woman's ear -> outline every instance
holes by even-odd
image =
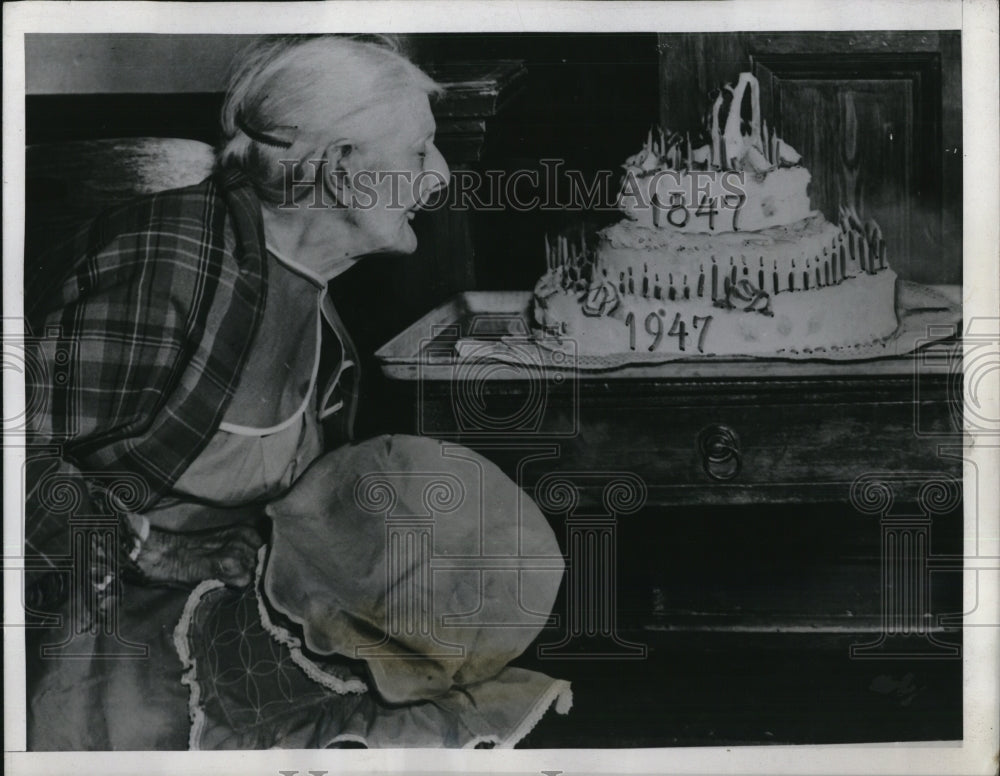
[[[323,157],[322,172],[324,179],[324,184],[337,206],[345,207],[348,202],[356,153],[356,148],[355,144],[345,139],[338,139],[328,144],[324,150]]]

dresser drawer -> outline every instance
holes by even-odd
[[[912,381],[908,385],[860,384],[848,392],[791,384],[770,387],[766,394],[728,387],[614,385],[609,388],[583,384],[548,392],[543,400],[511,387],[495,386],[490,394],[478,396],[479,427],[471,428],[453,391],[424,391],[420,401],[420,433],[461,442],[491,457],[528,489],[551,472],[597,473],[628,472],[642,479],[650,502],[668,504],[849,501],[851,483],[860,475],[882,473],[939,473],[961,477],[960,461],[937,454],[941,443],[958,441],[952,409],[942,394],[914,403]],[[599,500],[597,478],[579,485]],[[538,405],[534,417],[529,410],[531,401]]]

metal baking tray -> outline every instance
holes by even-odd
[[[456,295],[421,318],[380,348],[375,354],[386,376],[397,379],[451,379],[453,372],[451,368],[457,360],[456,344],[463,339],[491,340],[495,341],[513,335],[528,336],[530,332],[530,315],[531,291],[468,291]]]

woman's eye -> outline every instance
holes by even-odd
[[[430,154],[431,149],[434,148],[434,142],[432,138],[423,145],[416,155],[422,167],[426,167],[426,161]]]

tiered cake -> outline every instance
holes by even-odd
[[[811,209],[807,188],[811,177],[796,151],[760,122],[758,83],[746,72],[717,98],[707,122],[709,142],[693,148],[688,136],[651,132],[643,149],[628,160],[618,206],[629,217],[599,232],[596,248],[571,244],[564,238],[546,246],[548,269],[534,290],[534,317],[540,339],[555,345],[571,338],[579,355],[635,354],[643,360],[664,356],[821,354],[868,344],[891,335],[897,327],[894,301],[896,274],[888,267],[882,232],[872,219],[863,223],[853,208],[841,208],[837,225]],[[750,121],[743,117],[749,102]]]

